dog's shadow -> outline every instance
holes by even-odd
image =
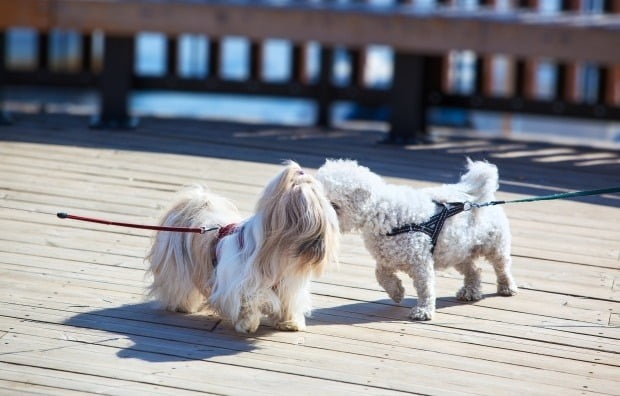
[[[215,357],[231,355],[256,350],[253,337],[236,334],[229,323],[224,323],[217,317],[207,313],[187,314],[168,312],[157,308],[151,303],[138,303],[87,311],[77,314],[66,320],[64,324],[76,327],[102,331],[106,333],[97,343],[119,348],[117,355],[122,358],[137,359],[152,362],[164,362],[194,360],[207,360]],[[259,334],[265,330],[261,328]]]
[[[268,325],[262,324],[256,333],[247,336],[235,333],[230,322],[220,320],[217,316],[203,312],[191,315],[169,312],[158,309],[151,303],[138,303],[81,312],[66,320],[64,324],[79,328],[94,330],[106,333],[92,343],[118,348],[117,356],[128,359],[136,359],[152,362],[166,362],[196,360],[208,360],[216,357],[233,355],[244,352],[258,352],[268,344],[257,345],[261,340],[268,339],[277,331]],[[415,299],[406,298],[401,304],[395,304],[391,300],[363,301],[337,306],[316,308],[307,322],[310,331],[313,326],[366,324],[376,322],[400,322],[407,321],[407,315],[411,307],[415,305]],[[438,298],[437,303],[439,311],[442,307],[465,304],[449,298]],[[290,341],[299,336],[290,333]]]
[[[320,308],[312,310],[312,315],[309,321],[310,325],[315,324],[325,325],[334,324],[349,324],[353,325],[358,324],[365,324],[381,322],[409,322],[413,325],[420,324],[438,324],[437,319],[431,322],[423,321],[411,321],[408,316],[411,310],[416,304],[416,298],[405,298],[400,303],[396,303],[389,299],[384,299],[373,301],[364,301],[331,307]],[[473,302],[460,301],[453,297],[438,297],[436,300],[436,309],[439,313],[443,309],[451,307],[472,304]],[[485,298],[499,296],[496,294],[489,294],[482,296]]]

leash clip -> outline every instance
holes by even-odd
[[[466,202],[463,202],[463,211],[470,211],[474,206],[471,202],[467,201],[464,201]]]
[[[200,234],[204,234],[210,231],[213,231],[218,229],[222,227],[219,226],[213,227],[208,228],[204,226],[202,227],[200,227]]]

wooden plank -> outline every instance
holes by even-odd
[[[78,396],[83,394],[82,392],[74,391],[64,388],[58,389],[58,388],[29,383],[29,379],[25,381],[13,380],[15,379],[7,380],[0,379],[0,390],[4,396],[13,396],[11,395],[19,396],[42,395],[56,395],[60,396],[65,395],[73,395]]]
[[[412,359],[392,348],[389,351],[389,357],[382,355],[383,366],[381,371],[388,371],[391,366],[388,362],[393,359],[397,360],[393,363],[398,363],[402,359],[408,360],[410,365],[415,365],[417,361],[423,361],[428,366],[435,366],[435,369],[441,370],[441,363],[435,363],[437,359],[433,359],[430,354],[419,351],[422,356],[418,356]],[[65,335],[64,339],[77,340],[83,343],[87,342],[90,344],[94,342],[98,344],[113,345],[122,345],[127,343],[119,343],[114,340],[101,342],[101,336],[93,336],[89,337],[83,333],[73,333],[68,329],[62,330]],[[491,363],[487,363],[483,361],[479,361],[464,359],[469,361],[469,370],[481,374],[485,368],[476,368],[476,365],[485,365],[492,364],[495,368],[494,375],[506,376],[510,377],[514,370],[502,370],[502,366],[499,362]],[[54,329],[49,327],[35,329],[30,326],[16,323],[12,325],[15,332],[19,332],[19,334],[37,335],[46,337],[55,337],[48,329]],[[539,371],[536,375],[537,370],[532,370],[522,367],[523,372],[515,379],[519,379],[520,375],[531,377],[537,377],[538,382],[547,383],[553,383],[552,377],[554,373],[547,372],[544,376],[541,376]],[[304,357],[305,365],[313,360],[317,360],[317,356],[309,355],[306,353],[312,349],[311,344],[304,342],[298,354],[299,357]],[[568,388],[579,388],[583,381],[582,379],[576,378],[574,383],[570,385],[571,375],[561,375],[562,385]],[[609,390],[614,382],[600,379],[589,389],[593,391]],[[358,354],[356,371],[363,370],[364,360],[370,360],[370,356],[362,356],[358,346]],[[140,347],[145,348],[148,340],[141,340],[134,335],[131,340],[134,342],[140,342]],[[178,345],[175,353],[183,353],[184,345]],[[266,342],[262,340],[255,343],[256,346],[264,344]],[[273,353],[277,352],[273,345],[268,349]],[[280,353],[286,354],[286,348],[281,348]],[[285,361],[285,355],[278,358]],[[160,344],[163,335],[159,335]],[[392,377],[392,383],[397,379]],[[184,342],[190,343],[190,339]],[[227,345],[223,341],[221,345]],[[46,319],[36,319],[40,321]],[[245,360],[239,358],[236,360]],[[345,368],[339,368],[340,371]],[[89,338],[93,340],[89,342]],[[180,344],[176,341],[175,344]],[[51,334],[49,336],[45,333]]]
[[[577,373],[590,367],[590,363],[582,364],[576,361],[590,362],[599,365],[611,365],[608,371],[604,366],[598,368],[596,377],[615,379],[613,367],[618,362],[612,353],[590,350],[575,343],[553,344],[544,344],[537,340],[524,337],[511,339],[484,332],[465,334],[443,326],[415,326],[402,321],[379,317],[362,317],[363,313],[352,312],[350,304],[341,307],[317,309],[310,322],[311,326],[305,335],[299,334],[260,332],[254,337],[270,342],[278,335],[279,342],[299,344],[302,339],[304,346],[326,349],[325,345],[336,343],[357,344],[356,340],[367,342],[371,345],[378,343],[388,346],[391,352],[400,347],[436,351],[449,355],[460,354],[495,361],[499,360],[523,365],[524,353],[537,355],[540,362],[548,359],[550,366],[533,366],[560,369],[572,373]],[[71,301],[72,296],[65,294],[56,296],[53,301],[12,295],[16,305],[27,307],[42,307],[40,301],[46,301],[45,306],[61,311],[74,313],[76,319],[70,322],[75,326],[115,332],[113,325],[117,318],[124,320],[118,322],[127,324],[126,320],[134,320],[140,323],[131,330],[125,325],[125,334],[131,334],[140,328],[142,334],[159,338],[166,337],[187,342],[214,343],[217,347],[235,346],[226,341],[215,339],[210,341],[202,335],[185,332],[183,337],[174,336],[174,328],[166,327],[168,336],[157,329],[164,329],[160,324],[165,323],[173,326],[204,331],[204,326],[197,315],[170,314],[162,316],[160,321],[155,320],[147,305],[143,304],[116,306],[119,302],[107,302],[85,295],[85,305],[72,305],[61,300]],[[234,330],[224,322],[217,329],[235,338]],[[559,367],[552,361],[556,358],[572,360]],[[379,350],[371,354],[383,359],[387,357]],[[329,304],[335,303],[324,298],[318,299]],[[453,343],[466,343],[454,349]],[[494,348],[505,350],[501,356]],[[576,371],[569,370],[573,366],[582,368]],[[393,310],[381,309],[384,314]],[[380,307],[369,303],[367,307]],[[516,351],[521,351],[515,356],[511,355]],[[329,337],[338,337],[330,342]],[[273,348],[264,348],[273,353]],[[346,336],[348,325],[350,334]],[[356,353],[355,348],[348,352]],[[410,334],[410,338],[401,338]],[[319,339],[313,334],[320,334]],[[392,355],[387,360],[395,359]]]
[[[123,381],[103,376],[91,375],[84,375],[63,370],[61,378],[55,369],[45,369],[30,365],[23,365],[0,362],[0,389],[9,389],[17,391],[21,395],[30,394],[63,395],[81,395],[85,393],[100,394],[115,394],[128,393],[145,396],[170,392],[181,395],[193,395],[197,393],[177,388],[167,388],[155,385],[148,386],[130,381]]]

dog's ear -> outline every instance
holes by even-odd
[[[352,192],[351,197],[351,199],[355,204],[360,205],[367,201],[370,198],[371,192],[362,188],[357,188]]]

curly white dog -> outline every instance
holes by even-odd
[[[457,214],[447,211],[454,208],[453,202],[480,202],[493,200],[498,186],[498,174],[496,166],[485,162],[467,160],[468,172],[462,176],[459,183],[432,188],[416,189],[406,186],[388,184],[375,173],[351,160],[329,160],[317,171],[317,177],[323,184],[328,197],[337,212],[342,232],[357,230],[361,231],[365,245],[376,261],[376,279],[395,302],[400,302],[404,295],[404,287],[395,272],[401,271],[411,275],[418,296],[417,305],[410,311],[410,317],[415,320],[431,320],[435,310],[435,270],[453,266],[464,275],[464,286],[455,294],[460,300],[473,301],[482,299],[480,270],[475,263],[476,258],[484,257],[493,265],[497,278],[497,290],[499,295],[508,296],[516,295],[517,287],[511,273],[511,258],[510,253],[511,237],[508,220],[502,209],[497,206],[477,208]]]
[[[267,315],[279,330],[296,331],[305,329],[305,316],[311,310],[310,281],[312,276],[318,276],[326,265],[336,262],[340,235],[337,216],[318,181],[303,171],[296,163],[289,161],[284,168],[266,187],[257,205],[255,214],[243,221],[233,203],[199,186],[186,190],[168,210],[161,221],[161,226],[205,228],[219,226],[217,231],[208,231],[203,234],[190,233],[158,232],[148,255],[153,282],[149,291],[166,309],[184,312],[195,312],[205,303],[231,321],[238,332],[254,332],[258,327],[262,316]]]

